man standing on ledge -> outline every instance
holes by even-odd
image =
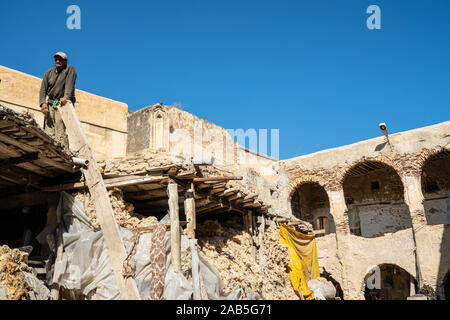
[[[58,108],[63,106],[69,101],[75,104],[75,89],[76,73],[73,66],[67,66],[67,55],[63,52],[59,52],[54,55],[55,67],[47,70],[42,81],[41,86],[39,100],[41,110],[44,114],[44,131],[69,148],[68,137],[66,133],[65,126]],[[48,97],[48,101],[46,101],[46,97]]]

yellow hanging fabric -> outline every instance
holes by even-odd
[[[292,228],[285,224],[280,225],[280,243],[288,245],[288,252],[289,256],[292,261],[289,265],[289,276],[294,290],[298,293],[299,284],[304,298],[307,300],[312,300],[312,291],[308,290],[307,283],[309,280],[318,278],[320,276],[317,252],[316,240],[314,235],[307,235],[296,231]]]

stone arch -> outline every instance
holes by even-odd
[[[371,269],[364,277],[362,285],[362,291],[366,300],[406,300],[406,298],[416,293],[418,288],[416,279],[406,270],[396,264],[388,263],[381,263]]]
[[[363,160],[355,164],[346,170],[342,183],[342,187],[344,191],[345,201],[348,211],[348,220],[351,233],[368,238],[381,236],[385,233],[393,233],[399,230],[407,229],[412,227],[412,222],[409,208],[405,202],[404,195],[404,188],[402,180],[397,170],[393,167],[391,162],[385,159],[379,160],[374,160]]]
[[[421,183],[421,189],[423,196],[423,203],[425,214],[426,223],[429,225],[450,224],[450,212],[449,208],[450,200],[450,150],[442,149],[428,155],[423,162],[421,169],[420,181]]]
[[[286,185],[287,202],[290,203],[295,190],[303,184],[308,183],[316,183],[323,187],[325,190],[326,188],[326,182],[318,176],[313,175],[309,174],[305,174],[300,177],[296,178],[289,182],[287,186]]]
[[[328,194],[323,186],[315,179],[304,180],[293,189],[289,197],[291,214],[296,217],[304,221],[310,222],[314,230],[322,231],[316,235],[318,236],[336,232],[336,228],[333,217],[330,212],[331,208],[330,200]]]
[[[400,176],[401,168],[402,166],[400,165],[394,160],[384,155],[381,155],[375,158],[367,158],[363,157],[358,161],[350,165],[345,166],[339,173],[339,184],[342,186],[345,180],[351,171],[352,170],[362,164],[367,163],[380,163],[390,167],[394,169],[399,176]]]

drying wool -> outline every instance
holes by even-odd
[[[208,220],[198,226],[197,229],[200,250],[219,272],[224,283],[224,290],[231,291],[237,287],[241,288],[244,297],[248,297],[250,290],[259,293],[263,298],[269,300],[290,299],[299,300],[291,285],[286,267],[290,262],[286,246],[280,244],[278,228],[270,227],[266,229],[264,242],[266,266],[262,271],[259,264],[253,261],[252,255],[251,236],[244,229],[236,217],[229,220],[222,225],[217,221]]]
[[[32,272],[32,268],[28,267],[28,253],[15,249],[10,249],[8,246],[4,245],[0,247],[0,288],[7,288],[7,297],[11,300],[25,300],[29,298],[29,293],[32,289],[26,280],[23,272]]]
[[[157,224],[158,222],[157,218],[153,216],[144,216],[134,212],[134,206],[124,201],[122,190],[118,188],[113,189],[108,191],[111,203],[115,216],[117,222],[120,226],[131,230],[136,228],[147,227]],[[86,214],[89,218],[94,227],[99,229],[100,225],[97,219],[95,208],[95,203],[90,198],[87,202],[85,196],[81,191],[73,195],[79,201],[84,204]]]

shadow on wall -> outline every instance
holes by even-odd
[[[450,300],[450,225],[446,225],[448,226],[444,226],[443,235],[441,245],[440,258],[441,256],[438,275],[438,279],[442,279],[442,282],[437,284],[438,294],[438,299],[443,300]]]
[[[423,167],[421,179],[422,181],[422,190],[424,197],[424,204],[427,223],[429,225],[450,224],[450,151],[442,151],[430,157]]]
[[[352,234],[368,238],[383,236],[386,233],[394,233],[397,231],[407,229],[412,227],[412,223],[409,208],[404,201],[403,186],[401,179],[395,170],[391,167],[381,162],[369,161],[364,161],[354,166],[347,172],[343,182],[343,186],[348,212],[350,230]]]

